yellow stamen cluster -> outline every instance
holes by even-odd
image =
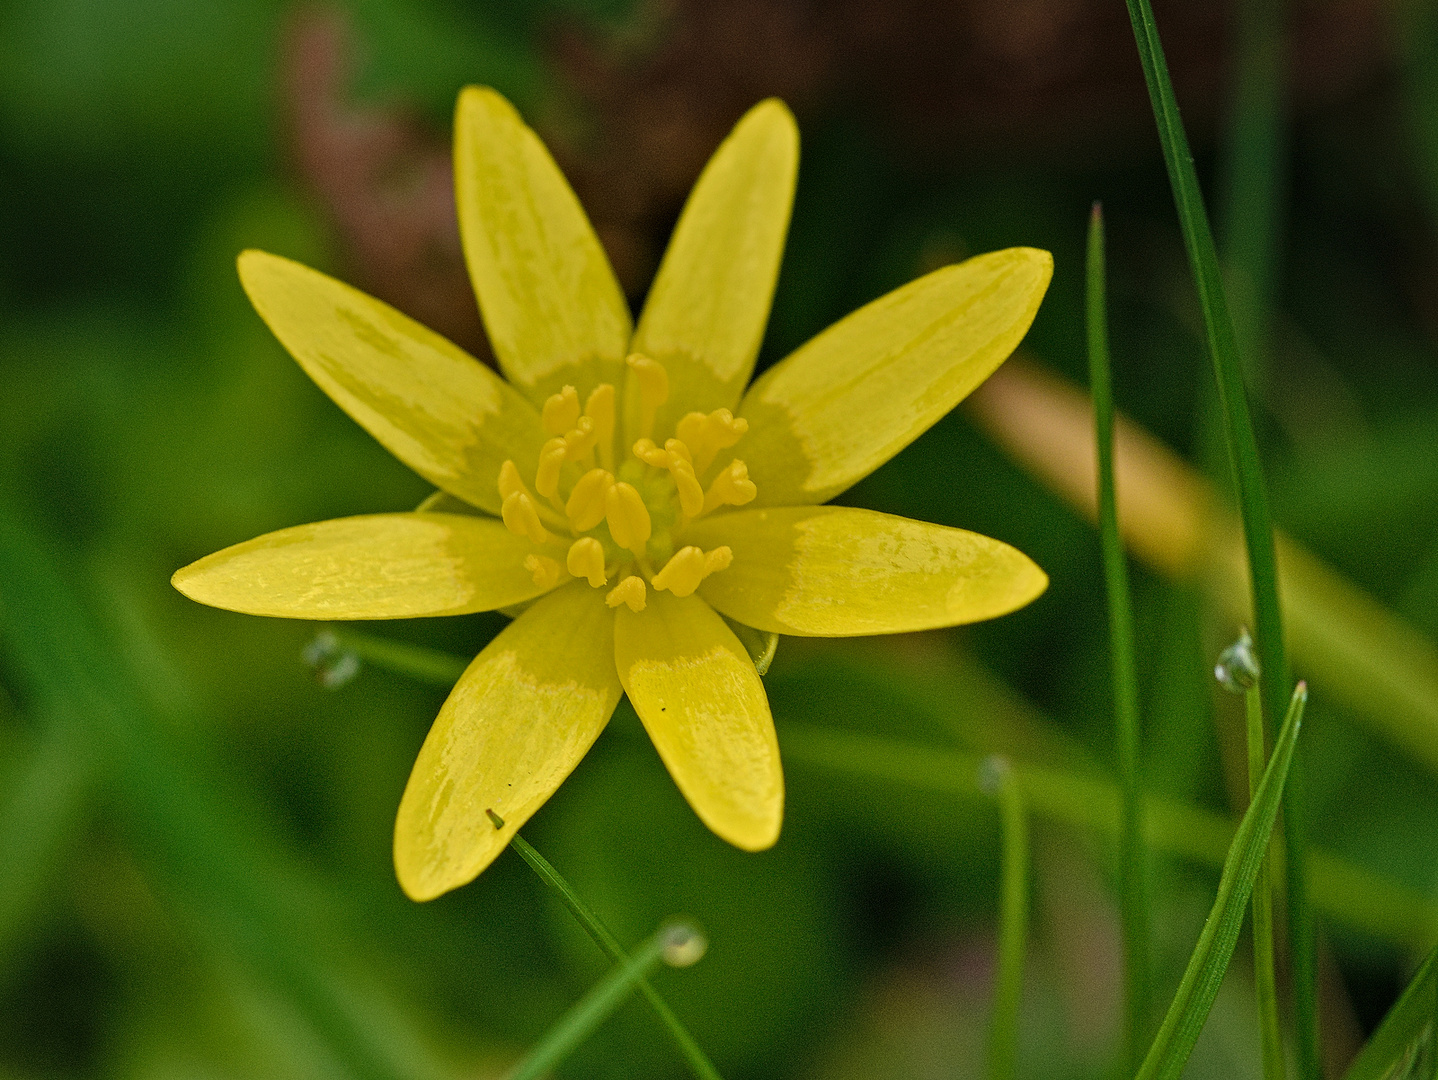
[[[554,534],[566,531],[574,538],[561,561],[557,548],[527,556],[524,565],[538,586],[553,587],[565,576],[584,579],[595,589],[617,580],[605,599],[611,608],[624,604],[637,613],[645,607],[648,586],[685,598],[694,593],[706,576],[729,567],[733,556],[728,546],[706,552],[693,545],[673,548],[674,538],[693,520],[724,506],[740,506],[755,498],[756,489],[743,462],[734,458],[722,467],[705,490],[701,480],[721,452],[734,446],[747,431],[747,421],[722,408],[711,413],[690,412],[677,423],[675,436],[658,445],[651,435],[656,416],[669,394],[669,377],[663,365],[636,353],[628,358],[627,418],[638,437],[631,447],[634,461],[615,466],[616,392],[612,384],[601,384],[590,393],[582,410],[577,388],[567,385],[544,401],[540,422],[549,438],[541,448],[531,491],[512,461],[504,462],[498,477],[502,519],[510,531],[541,547],[563,542]],[[672,494],[662,478],[644,467],[668,473]],[[666,560],[657,574],[653,569],[653,561]],[[608,534],[589,535],[605,524]],[[646,505],[646,494],[659,502]]]

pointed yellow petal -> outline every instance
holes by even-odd
[[[765,631],[800,636],[848,636],[915,631],[989,619],[1012,611],[1034,600],[1047,586],[1047,576],[1025,555],[1002,542],[974,533],[865,510],[836,507],[794,507],[741,511],[695,523],[684,533],[684,541],[707,547],[722,542],[733,549],[731,566],[704,579],[699,594],[731,619]]]
[[[462,90],[456,111],[455,160],[456,199],[464,252],[490,340],[502,369],[512,382],[538,404],[570,383],[584,396],[602,381],[622,385],[623,365],[632,325],[629,310],[604,252],[580,204],[546,148],[507,100],[491,89],[472,86]]]
[[[380,619],[458,614],[496,609],[535,597],[547,590],[536,586],[522,561],[534,548],[493,519],[476,515],[401,513],[342,518],[280,530],[214,553],[174,573],[172,584],[189,598],[216,607],[257,615],[322,620]]]
[[[667,433],[688,410],[735,406],[751,374],[767,322],[790,217],[798,162],[798,131],[791,113],[782,102],[771,98],[751,108],[717,150],[698,179],[679,220],[645,304],[632,348],[665,365],[675,386],[656,429]]]
[[[553,592],[522,614],[484,649],[463,674],[443,706],[420,751],[400,805],[395,828],[394,855],[398,881],[412,899],[425,901],[470,881],[500,853],[523,824],[563,782],[602,731],[619,698],[620,688],[613,662],[613,616],[605,607],[601,595],[581,582]],[[485,811],[493,812],[504,824],[498,828]]]
[[[811,504],[827,501],[887,461],[943,416],[1005,360],[1028,330],[1052,275],[1052,257],[1046,252],[1028,248],[1013,248],[972,258],[961,264],[940,269],[873,302],[830,327],[760,377],[746,395],[740,409],[751,429],[737,449],[758,488],[757,505]]]
[[[783,807],[783,784],[778,747],[765,691],[748,653],[721,618],[697,596],[678,598],[669,593],[652,590],[645,610],[616,609],[615,657],[622,684],[673,779],[701,820],[721,838],[747,851],[771,847],[779,835]]]
[[[404,463],[437,486],[495,514],[500,506],[495,480],[502,461],[511,457],[531,472],[543,436],[537,411],[492,371],[443,338],[389,306],[334,279],[287,259],[250,249],[238,259],[240,278],[255,308],[283,344],[324,392]]]

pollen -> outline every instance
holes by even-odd
[[[643,579],[635,574],[626,578],[606,596],[606,603],[612,608],[618,607],[621,603],[627,605],[632,612],[638,612],[644,609],[646,602],[647,592]]]
[[[727,568],[732,561],[732,550],[726,545],[706,553],[696,546],[691,545],[680,549],[653,578],[652,583],[656,590],[667,590],[677,597],[687,597],[694,592],[705,577],[714,572]]]
[[[567,569],[572,576],[586,578],[591,586],[597,588],[606,583],[605,560],[603,548],[599,541],[591,537],[585,537],[577,540],[571,545],[566,558]]]
[[[541,418],[544,430],[551,436],[561,436],[574,427],[580,416],[578,393],[573,385],[565,385],[559,393],[554,394],[547,398],[542,408]]]
[[[525,559],[523,564],[526,570],[530,570],[535,585],[544,588],[552,588],[557,584],[561,573],[561,568],[557,561],[547,556],[530,554]]]

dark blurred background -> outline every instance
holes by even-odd
[[[1090,202],[1106,206],[1118,406],[1220,483],[1200,321],[1125,9],[1117,0],[511,0],[360,0],[326,7],[257,0],[3,0],[0,4],[0,1077],[495,1077],[605,970],[601,953],[512,853],[465,889],[423,906],[402,898],[389,863],[392,820],[411,763],[445,691],[372,664],[331,688],[300,657],[318,626],[235,615],[190,604],[167,584],[175,568],[229,544],[301,521],[413,507],[429,492],[305,379],[244,300],[233,258],[251,245],[295,257],[368,289],[485,358],[489,353],[460,257],[449,170],[449,114],[461,85],[485,82],[508,94],[556,153],[637,307],[690,184],[731,123],[758,98],[779,94],[796,110],[804,142],[793,224],[761,366],[849,311],[934,266],[1015,243],[1053,250],[1055,281],[1025,346],[1028,360],[1083,383],[1082,245]],[[1296,0],[1282,11],[1266,182],[1275,194],[1257,227],[1236,213],[1257,160],[1240,138],[1242,27],[1228,4],[1154,4],[1225,252],[1258,245],[1250,374],[1278,523],[1403,625],[1414,648],[1392,662],[1434,678],[1438,571],[1438,20],[1423,0]],[[789,755],[786,832],[774,851],[752,857],[726,847],[693,818],[624,705],[605,736],[526,831],[629,945],[676,911],[697,917],[713,938],[707,959],[658,983],[727,1077],[865,1078],[979,1075],[992,977],[999,829],[992,805],[852,776]],[[1028,609],[992,624],[889,641],[783,642],[767,682],[778,726],[820,725],[966,753],[1002,752],[1088,777],[1109,775],[1112,743],[1106,619],[1097,538],[1083,519],[957,412],[843,500],[986,533],[1021,547],[1050,573],[1050,591]],[[1393,892],[1353,890],[1347,917],[1320,902],[1325,1050],[1336,1076],[1438,935],[1438,808],[1431,729],[1362,709],[1363,685],[1326,695],[1321,656],[1305,671],[1314,686],[1307,746],[1315,844]],[[1048,816],[1035,822],[1034,912],[1019,1063],[1026,1076],[1110,1076],[1117,1034],[1120,969],[1109,840]],[[1201,583],[1135,566],[1150,789],[1213,815],[1232,811],[1242,723],[1206,673],[1237,625]],[[1215,860],[1159,856],[1153,866],[1159,1009],[1165,1005],[1213,895]],[[559,1072],[564,1076],[648,1078],[686,1075],[652,1014],[630,1003]],[[1244,944],[1187,1076],[1260,1075]],[[479,616],[365,626],[365,631],[469,657],[503,622]]]

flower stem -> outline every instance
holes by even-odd
[[[1028,919],[1028,872],[1030,860],[1027,813],[1022,792],[1007,761],[1001,758],[988,758],[980,765],[981,785],[997,798],[1002,825],[1001,890],[998,948],[993,1015],[990,1035],[989,1080],[1011,1080],[1015,1076],[1019,1021]]]
[[[662,928],[642,944],[633,956],[616,965],[557,1022],[534,1049],[509,1075],[508,1080],[535,1080],[552,1069],[584,1041],[674,950],[676,936],[697,937],[698,932],[685,924],[671,924]]]
[[[511,847],[557,895],[592,938],[614,963],[622,964],[628,959],[618,941],[594,912],[560,874],[532,845],[517,834],[511,839]],[[722,1080],[715,1067],[684,1025],[649,981],[641,976],[638,981],[638,988],[668,1030],[694,1075],[702,1080]]]
[[[1121,800],[1119,891],[1124,952],[1125,1016],[1123,1053],[1128,1073],[1133,1073],[1141,1062],[1144,1045],[1142,1033],[1147,1018],[1149,970],[1149,924],[1144,868],[1142,801],[1139,771],[1139,701],[1132,614],[1127,567],[1118,525],[1113,458],[1113,403],[1107,327],[1104,226],[1101,205],[1095,202],[1090,220],[1087,254],[1087,324],[1089,368],[1096,434],[1099,526],[1108,604],[1117,754]]]
[[[1252,910],[1255,986],[1261,1040],[1264,1080],[1285,1080],[1285,1069],[1278,1011],[1275,974],[1272,883],[1271,874],[1276,846],[1271,841],[1255,882],[1252,897]],[[1255,798],[1266,767],[1265,730],[1260,689],[1256,684],[1246,690],[1247,740],[1250,800]]]

